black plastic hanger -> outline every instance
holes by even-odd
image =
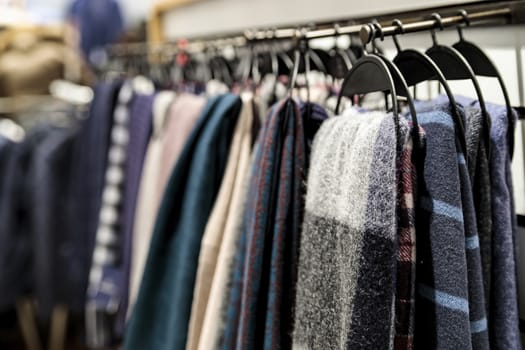
[[[278,42],[271,42],[265,44],[259,52],[256,59],[258,60],[259,71],[262,77],[268,74],[271,74],[277,77],[281,75],[289,75],[293,68],[293,60],[284,52],[277,46]]]
[[[471,67],[464,57],[454,48],[438,44],[434,28],[432,28],[431,32],[433,44],[425,53],[435,62],[442,72],[447,80],[470,80],[474,86],[482,114],[484,118],[486,132],[484,136],[486,141],[488,152],[490,155],[490,118],[486,110],[485,102],[479,84]],[[441,16],[437,13],[432,13],[432,17],[441,30],[443,30],[443,26]],[[464,157],[468,157],[467,153]]]
[[[233,79],[231,69],[227,61],[220,52],[213,52],[211,56],[210,56],[208,60],[208,64],[210,68],[211,74],[213,79],[220,81],[229,87],[233,86]]]
[[[395,116],[399,115],[399,110],[397,100],[395,97],[397,94],[394,81],[388,68],[381,58],[375,55],[364,52],[362,57],[355,63],[343,81],[341,90],[338,97],[335,113],[339,115],[339,108],[343,96],[351,98],[356,95],[368,94],[368,93],[381,91],[390,93],[392,101],[392,109]]]
[[[259,61],[257,58],[257,54],[255,46],[253,43],[250,43],[246,52],[242,54],[239,63],[236,68],[235,75],[236,81],[246,88],[248,84],[250,89],[256,89],[252,82],[256,84],[260,81],[261,75],[259,69]]]
[[[376,21],[369,25],[373,31],[372,34],[372,41],[373,53],[383,60],[393,78],[398,96],[402,96],[406,98],[406,102],[408,106],[413,124],[412,133],[413,140],[415,147],[413,148],[419,150],[420,143],[419,126],[417,118],[417,113],[415,107],[413,98],[409,91],[408,85],[403,75],[396,65],[379,51],[378,47],[375,43],[378,33],[382,42],[384,39],[384,34],[381,25]]]
[[[505,84],[498,70],[490,58],[485,54],[483,50],[473,43],[466,40],[464,38],[461,26],[459,24],[457,28],[459,37],[459,41],[452,46],[462,54],[471,66],[475,75],[489,77],[497,78],[499,84],[504,98],[507,111],[509,131],[514,129],[514,121],[511,103]],[[512,158],[514,147],[514,136],[513,132],[508,132],[508,145],[511,158]],[[465,10],[460,10],[458,15],[462,16],[467,27],[471,24],[467,13]]]
[[[258,61],[259,71],[262,78],[268,74],[275,74],[276,70],[277,70],[276,66],[278,63],[277,55],[271,50],[265,47],[258,52],[255,59]]]
[[[348,49],[347,51],[349,52],[350,56],[355,58],[356,59],[352,61],[352,65],[356,63],[358,59],[362,57],[364,52],[364,49],[361,43],[356,43],[356,41],[354,37],[354,35],[349,35],[350,40],[350,44]]]
[[[284,75],[290,75],[293,70],[293,62],[290,58],[286,53],[277,51],[276,43],[270,44],[269,51],[270,59],[271,73],[274,77],[272,88],[272,96],[270,100],[270,104],[275,103],[278,99],[276,94],[279,76]]]
[[[343,81],[341,90],[338,97],[335,113],[339,115],[339,110],[341,102],[343,96],[349,97],[376,92],[384,92],[386,105],[388,106],[388,95],[390,95],[394,120],[396,124],[396,134],[398,129],[400,110],[398,100],[398,91],[406,95],[411,112],[411,116],[415,130],[419,129],[413,101],[409,99],[410,95],[406,83],[401,74],[394,64],[383,56],[380,56],[375,49],[371,53],[367,53],[365,49],[363,55],[352,67]],[[374,25],[370,24],[362,28],[362,33],[372,31],[372,44],[376,35],[376,30]],[[363,47],[366,43],[363,35],[362,37]],[[415,143],[420,138],[416,135]]]
[[[351,67],[353,62],[357,60],[355,56],[351,50],[344,50],[338,47],[337,40],[339,36],[339,25],[335,23],[334,28],[335,32],[334,41],[334,45],[329,52],[330,57],[329,64],[327,64],[328,72],[330,75],[336,79],[341,79],[345,77]]]
[[[406,80],[408,86],[414,86],[419,83],[431,80],[436,80],[442,85],[449,100],[452,112],[452,116],[457,129],[457,132],[463,152],[466,152],[465,130],[463,121],[458,110],[456,102],[452,92],[443,74],[437,65],[427,55],[416,50],[410,49],[401,50],[399,43],[394,33],[393,40],[398,53],[393,60],[393,61]],[[391,24],[397,26],[400,34],[404,34],[404,28],[403,23],[397,19]]]
[[[293,66],[293,62],[291,58],[286,53],[281,51],[281,52],[277,51],[278,65],[278,76],[283,75],[288,75],[292,72]]]
[[[305,82],[307,93],[307,102],[306,118],[311,117],[310,94],[310,90],[308,76],[310,70],[311,56],[313,52],[309,47],[308,40],[305,36],[301,35],[297,42],[296,46],[294,50],[294,58],[293,69],[291,75],[289,79],[290,83],[288,89],[289,98],[291,99],[293,95],[293,90],[296,85],[298,75],[300,71],[300,67],[304,69]],[[287,117],[290,113],[286,113]],[[289,108],[290,104],[286,107]]]

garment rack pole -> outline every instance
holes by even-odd
[[[506,8],[496,9],[472,13],[468,13],[468,19],[472,22],[481,21],[494,18],[498,18],[510,16],[512,12],[511,8],[507,7]],[[439,26],[434,19],[430,19],[412,23],[403,24],[403,34],[430,30]],[[452,15],[454,16],[442,17],[440,25],[444,28],[454,26],[465,23],[464,18],[460,15]],[[360,30],[361,38],[364,43],[369,43],[372,38],[372,29],[368,26],[363,26]],[[401,33],[399,27],[390,25],[391,26],[382,27],[382,34],[385,36],[390,36]]]
[[[382,26],[383,36],[390,36],[401,33],[399,27],[391,25],[394,19],[399,19],[403,21],[403,34],[429,30],[440,27],[444,28],[464,24],[466,20],[458,13],[462,9],[467,9],[469,23],[473,26],[483,24],[525,24],[525,1],[508,1],[500,4],[496,3],[480,4],[473,8],[468,6],[454,6],[450,8],[420,10],[417,15],[410,15],[409,19],[406,14],[392,14],[376,16]],[[364,20],[362,19],[349,25],[338,25],[349,21],[341,20],[315,25],[307,25],[284,28],[279,28],[248,30],[238,34],[215,35],[207,38],[203,37],[191,38],[185,42],[184,49],[191,51],[198,52],[210,47],[220,48],[227,46],[241,47],[249,43],[253,44],[275,40],[291,40],[300,38],[311,39],[330,37],[341,35],[359,35],[364,43],[368,43],[372,38],[372,32],[367,23],[373,20],[373,16]],[[177,53],[180,48],[180,43],[132,43],[112,45],[108,48],[115,53],[128,53],[133,54],[162,52],[167,47],[172,49]],[[441,23],[438,27],[435,19],[429,19],[431,12],[454,14],[441,17]]]
[[[241,34],[232,36],[226,36],[208,40],[200,41],[211,45],[227,41],[237,42],[243,40],[253,42],[277,39],[293,39],[301,37],[308,39],[312,39],[337,36],[338,35],[354,35],[359,34],[363,35],[363,30],[367,34],[364,38],[368,43],[371,39],[371,33],[368,26],[363,23],[344,26],[338,26],[337,23],[344,23],[344,21],[337,21],[332,23],[330,27],[320,29],[316,28],[312,29],[307,25],[302,27],[253,30],[248,30]],[[506,2],[500,5],[490,4],[492,8],[484,10],[469,11],[468,16],[469,22],[473,25],[480,23],[486,24],[493,20],[509,24],[525,23],[525,2]],[[428,30],[436,27],[436,20],[426,18],[418,21],[408,21],[404,25],[404,33],[411,33]],[[404,16],[398,15],[391,15],[387,16],[376,16],[382,18],[381,22],[384,36],[390,36],[399,33],[399,28],[391,25],[393,19]],[[441,18],[443,28],[465,23],[464,19],[458,12],[463,8],[458,6],[454,15],[446,16]],[[439,12],[439,9],[430,9],[426,12],[428,18],[432,12]],[[446,13],[450,13],[452,9],[445,9]],[[389,21],[384,19],[388,17]]]

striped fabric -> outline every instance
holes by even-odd
[[[256,179],[253,206],[246,209],[250,213],[246,227],[247,231],[247,239],[237,336],[235,342],[235,348],[241,349],[265,348],[263,349],[289,348],[291,339],[289,337],[292,325],[291,317],[293,304],[293,287],[295,279],[295,266],[301,218],[302,187],[304,179],[305,159],[303,126],[299,106],[292,100],[283,100],[274,108],[272,115],[267,119],[260,142],[260,161],[257,171],[254,175]]]
[[[456,102],[461,100],[462,104],[458,103],[458,109],[464,116],[465,135],[467,151],[466,158],[468,161],[468,169],[473,195],[481,258],[487,319],[489,310],[489,296],[491,295],[492,265],[492,208],[491,189],[490,166],[488,156],[488,149],[486,140],[487,132],[487,127],[486,122],[479,107],[471,105],[471,101],[457,95]],[[440,96],[433,102],[434,107],[446,111],[449,104],[448,96]]]
[[[424,152],[424,148],[413,151],[413,141],[409,133],[405,133],[407,139],[399,140],[402,147],[398,156],[398,223],[397,264],[395,314],[395,326],[394,349],[399,350],[409,350],[413,349],[415,310],[415,287],[416,265],[416,229],[415,206],[417,183],[416,165],[413,158],[413,152]],[[420,140],[424,142],[424,130],[419,128]]]
[[[418,202],[416,230],[417,238],[416,310],[414,347],[424,349],[472,349],[471,332],[471,325],[469,317],[469,298],[465,230],[461,198],[461,189],[459,171],[459,163],[463,162],[464,157],[457,155],[454,125],[452,118],[447,113],[437,111],[418,113],[418,120],[426,134],[426,155],[422,182],[418,189]]]
[[[516,218],[513,206],[512,180],[510,174],[510,156],[507,141],[508,133],[513,133],[513,127],[509,128],[509,121],[506,106],[485,103],[491,120],[490,140],[491,144],[491,155],[490,164],[492,211],[492,259],[491,263],[492,273],[489,313],[489,326],[491,349],[521,349],[519,329],[516,262],[517,250],[516,233],[514,224]],[[470,99],[457,97],[462,104],[479,107],[479,103]],[[511,124],[515,125],[516,114],[511,115]]]
[[[489,345],[486,309],[485,286],[483,280],[483,270],[481,261],[480,242],[478,231],[476,209],[473,198],[473,188],[471,177],[478,162],[482,164],[482,155],[476,154],[482,144],[484,118],[479,108],[458,106],[458,110],[466,126],[466,134],[468,161],[467,167],[467,157],[458,151],[457,158],[460,179],[462,212],[464,220],[465,242],[466,251],[469,304],[469,317],[471,325],[471,331],[472,345],[474,349],[488,349]],[[448,113],[449,109],[449,100],[440,101],[438,99],[432,108]],[[487,240],[484,235],[483,243],[488,244]]]

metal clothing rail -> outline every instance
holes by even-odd
[[[475,22],[481,22],[493,19],[503,18],[511,16],[514,13],[510,7],[477,12],[473,13],[466,13],[466,17],[458,14],[453,16],[443,17],[438,21],[435,19],[430,19],[412,23],[404,24],[401,32],[399,26],[391,25],[386,27],[382,27],[382,36],[390,36],[398,34],[403,34],[425,31],[437,28],[443,29],[446,27],[456,26],[461,24],[465,24]],[[372,32],[369,26],[363,26],[360,31],[362,41],[367,43],[371,40]]]
[[[272,41],[302,39],[312,39],[345,35],[360,35],[363,42],[368,43],[372,38],[372,32],[367,23],[377,21],[382,27],[382,36],[389,36],[401,33],[400,27],[391,24],[394,19],[402,20],[403,26],[402,32],[406,34],[434,29],[439,27],[444,28],[465,24],[474,26],[516,24],[525,24],[525,1],[485,1],[480,3],[461,5],[399,13],[385,14],[371,17],[348,20],[338,20],[330,22],[298,25],[285,28],[270,28],[249,30],[239,33],[190,38],[184,44],[184,50],[199,52],[207,48],[219,48],[227,46],[241,47],[246,45]],[[180,43],[132,43],[113,45],[109,48],[111,52],[118,54],[133,54],[165,52],[169,50],[176,52],[181,48]],[[440,23],[430,17],[432,13],[438,13],[441,17]],[[468,23],[465,23],[466,18],[460,14],[460,10],[465,10],[467,15]]]
[[[470,25],[525,24],[525,1],[510,1],[484,2],[476,5],[458,6],[421,10],[414,13],[397,13],[353,20],[340,20],[327,23],[302,25],[286,28],[277,28],[249,30],[234,35],[212,36],[208,38],[192,38],[191,42],[212,45],[220,45],[224,43],[242,43],[284,39],[294,39],[299,38],[312,39],[345,35],[353,35],[360,34],[363,41],[368,43],[371,39],[371,32],[365,24],[377,20],[382,26],[384,36],[400,34],[399,27],[391,25],[394,19],[400,19],[403,23],[403,33],[411,33],[428,30],[437,27],[436,20],[429,18],[433,11],[442,15],[440,26],[444,28],[466,23],[465,18],[459,14],[459,10],[466,10]],[[342,27],[341,23],[353,22]]]

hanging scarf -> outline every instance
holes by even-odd
[[[294,349],[387,349],[393,347],[396,244],[396,198],[397,194],[396,173],[396,136],[393,118],[381,113],[358,114],[354,111],[339,117],[334,117],[323,124],[314,141],[306,197],[306,208],[301,240],[293,339]]]

